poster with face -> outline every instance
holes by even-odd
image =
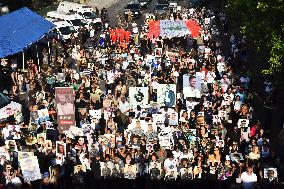
[[[205,72],[196,72],[196,87],[195,85],[196,89],[199,89],[197,90],[201,91],[201,84],[203,83],[205,76]]]
[[[217,115],[213,115],[213,124],[216,125],[219,123],[221,123],[221,120],[219,116]]]
[[[8,131],[11,132],[20,132],[20,125],[8,125]]]
[[[137,165],[125,164],[124,171],[124,178],[127,179],[135,179],[136,177],[137,169]]]
[[[74,174],[81,172],[86,172],[86,166],[84,165],[76,165],[78,166],[74,166]]]
[[[221,147],[219,148],[224,148],[225,144],[224,140],[220,140],[216,141],[216,146]]]
[[[4,147],[0,147],[0,161],[3,162],[7,160],[10,160],[10,156],[7,149]]]
[[[20,130],[20,125],[8,125],[7,129],[7,133],[6,135],[6,131],[4,135],[5,139],[6,139],[11,136],[12,136],[13,139],[17,139],[20,138],[20,134],[19,136]]]
[[[89,113],[92,119],[93,118],[100,119],[102,115],[102,113],[101,109],[97,110],[89,110]]]
[[[200,86],[196,84],[199,84],[197,83],[197,79],[198,78],[194,77],[185,76],[184,80],[185,79],[187,79],[183,81],[183,85],[187,85],[188,86],[183,86],[183,93],[184,99],[189,98],[187,97],[196,98],[200,98],[201,96],[201,92],[200,94],[201,88],[201,81],[199,81],[198,82],[200,82]]]
[[[34,152],[25,152],[19,151],[18,154],[18,160],[20,160],[28,158],[34,156]]]
[[[56,77],[58,81],[63,82],[65,81],[65,74],[63,73],[57,73],[57,77]]]
[[[69,130],[70,126],[75,125],[74,97],[74,92],[72,87],[57,87],[55,88],[56,98],[57,108],[58,118],[57,116],[58,124],[58,130],[60,133],[64,133],[64,131]]]
[[[26,182],[34,181],[37,180],[41,179],[41,174],[39,166],[37,157],[35,156],[33,156],[31,157],[19,160],[20,165],[22,172],[23,177]]]
[[[241,135],[243,138],[244,139],[247,141],[251,140],[249,139],[250,127],[241,127]]]
[[[35,111],[31,111],[30,116],[31,123],[38,123],[38,112],[36,109]]]
[[[87,146],[87,140],[86,136],[77,136],[76,138],[75,136],[75,141],[76,141],[75,145],[75,149],[78,150],[86,150]]]
[[[167,171],[165,175],[165,180],[168,181],[173,181],[177,179],[178,173],[176,169],[171,169],[167,170]]]
[[[17,145],[15,140],[6,140],[5,143],[6,149],[12,151],[16,151],[17,153],[18,150]]]
[[[38,144],[45,144],[46,138],[46,133],[39,133],[38,135],[37,133],[37,138]]]
[[[247,119],[239,119],[237,124],[239,129],[240,128],[248,127],[249,123],[249,120]]]
[[[66,144],[62,142],[58,141],[56,141],[56,155],[61,157],[65,157],[66,155]]]
[[[50,121],[49,114],[48,113],[48,109],[42,109],[37,111],[38,113],[38,123],[40,124],[44,122]]]
[[[192,167],[188,168],[181,168],[180,171],[180,176],[182,180],[190,180],[192,177]]]
[[[238,163],[241,161],[245,160],[244,159],[241,153],[231,153],[230,156],[231,161],[234,161]]]
[[[184,133],[184,135],[186,139],[191,146],[193,145],[195,146],[197,142],[197,133],[196,129],[189,129],[188,131]]]
[[[50,178],[53,179],[58,179],[60,176],[60,170],[59,166],[50,166],[49,169]]]
[[[166,149],[172,149],[174,145],[174,143],[172,131],[170,127],[167,127],[165,128],[160,132],[158,136],[159,140],[159,142],[160,146]]]
[[[226,119],[227,115],[227,112],[225,111],[219,111],[218,114],[219,118],[222,119]]]
[[[162,169],[161,164],[162,163],[156,162],[150,162],[149,165],[149,172],[150,178],[155,180],[156,179],[160,179]]]
[[[178,113],[176,112],[172,112],[171,114],[170,112],[169,121],[169,125],[172,126],[177,126],[178,124]]]
[[[264,177],[265,178],[272,179],[273,178],[277,179],[278,175],[277,172],[277,168],[264,168],[264,175],[263,173]]]
[[[138,173],[140,176],[146,176],[144,175],[148,174],[148,164],[144,163],[137,163]]]
[[[155,51],[155,56],[157,57],[161,57],[162,55],[162,48],[156,48]]]
[[[130,87],[129,90],[129,98],[130,108],[132,109],[136,109],[138,105],[142,108],[147,108],[148,104],[148,87]]]
[[[165,120],[165,118],[163,114],[152,114],[153,122],[155,124],[163,124]]]
[[[208,101],[204,101],[203,105],[204,105],[205,108],[211,108],[212,106],[212,102]]]
[[[174,84],[159,84],[157,90],[157,101],[160,106],[170,107],[174,107],[176,103],[176,85]]]
[[[113,173],[113,169],[114,167],[113,163],[109,161],[110,162],[100,162],[101,174],[102,177],[105,178],[109,178],[111,177]]]
[[[45,92],[44,91],[40,91],[36,93],[36,97],[37,101],[40,101],[45,99]]]

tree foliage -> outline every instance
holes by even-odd
[[[258,52],[267,63],[264,67],[262,73],[268,75],[281,75],[284,71],[284,5],[284,0],[227,0],[226,6],[226,10],[232,15],[237,15],[240,20],[241,26],[241,32],[249,37],[254,43],[257,47]]]

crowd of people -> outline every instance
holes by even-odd
[[[19,122],[12,115],[2,126],[1,146],[0,181],[3,188],[52,188],[67,189],[79,188],[161,188],[180,187],[224,189],[235,188],[281,188],[281,181],[283,177],[283,164],[270,147],[269,133],[265,131],[262,124],[254,112],[253,102],[254,96],[250,88],[250,77],[246,70],[248,46],[247,37],[233,34],[228,41],[224,40],[228,32],[226,16],[220,12],[202,8],[183,8],[177,11],[168,11],[162,19],[175,20],[196,19],[201,27],[199,38],[193,38],[190,33],[185,36],[169,38],[163,35],[156,38],[149,36],[147,31],[149,20],[158,20],[160,16],[152,14],[144,18],[145,25],[140,26],[133,20],[125,22],[119,18],[119,25],[112,27],[105,25],[100,32],[92,28],[82,28],[77,37],[72,36],[70,40],[62,41],[50,38],[50,45],[41,52],[39,63],[35,57],[28,57],[26,73],[18,69],[12,58],[2,59],[0,70],[1,81],[0,86],[1,97],[22,104],[22,118]],[[68,119],[75,120],[67,127],[63,125],[70,122],[58,121],[66,114]],[[68,87],[68,94],[58,93],[55,89]]]

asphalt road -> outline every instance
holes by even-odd
[[[118,0],[117,2],[113,4],[107,9],[109,14],[110,22],[109,21],[110,26],[115,26],[117,23],[117,16],[119,12],[120,12],[123,17],[124,11],[124,7],[132,0]],[[157,0],[152,0],[149,5],[147,9],[143,9],[142,12],[143,15],[140,18],[135,20],[135,21],[139,27],[140,26],[144,24],[143,21],[143,16],[146,13],[150,13],[148,12],[154,13],[154,9],[157,3]],[[184,6],[188,4],[188,0],[180,0],[178,4],[179,5]]]

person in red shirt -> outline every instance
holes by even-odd
[[[112,43],[113,44],[115,44],[117,40],[117,37],[115,29],[110,29],[110,35]]]
[[[125,31],[126,30],[122,29],[120,31],[120,43],[122,44],[124,42],[125,36]]]

